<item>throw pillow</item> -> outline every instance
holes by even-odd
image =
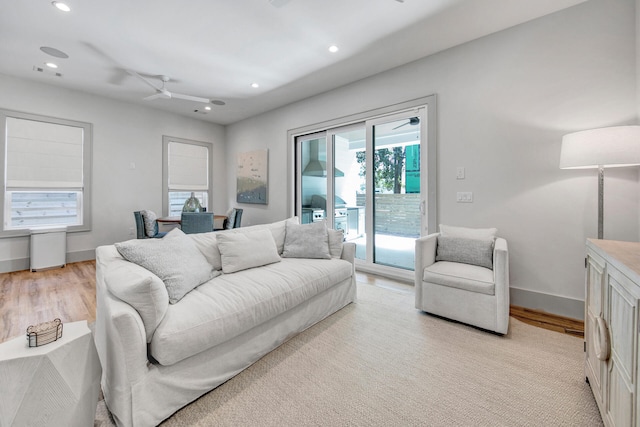
[[[235,208],[232,208],[227,214],[226,229],[233,229],[234,227],[236,214],[237,212]]]
[[[157,216],[153,211],[148,210],[144,210],[140,212],[143,219],[145,228],[145,232],[148,237],[153,237],[156,233],[156,229],[155,231]]]
[[[286,230],[283,254],[282,257],[295,258],[311,258],[330,259],[328,232],[326,227],[326,223],[323,221],[313,223],[300,225],[291,223],[286,223]]]
[[[186,235],[193,241],[196,246],[215,270],[221,270],[222,268],[221,257],[218,246],[217,237],[218,232],[208,232],[204,233],[195,233]]]
[[[295,225],[299,224],[299,219],[296,215],[285,220],[280,221],[269,225],[269,227],[273,235],[277,245],[279,254],[282,255],[284,250],[284,246],[286,234],[286,228],[287,224],[291,224]]]
[[[156,328],[166,313],[169,302],[167,290],[162,281],[147,270],[139,266],[122,260],[120,264],[108,273],[104,278],[109,291],[116,297],[132,306],[139,314],[144,324],[147,342],[150,342]]]
[[[337,230],[333,229],[327,229],[328,233],[329,251],[332,258],[341,258],[342,252],[342,246],[344,239],[344,231],[340,229]]]
[[[475,265],[492,269],[493,267],[493,253],[494,239],[472,239],[460,237],[456,237],[438,236],[436,255],[436,261],[448,261]]]
[[[488,239],[495,239],[497,232],[497,228],[471,228],[463,227],[451,226],[440,224],[440,232],[442,236],[449,237],[456,237],[472,239],[479,239],[483,240]]]
[[[265,265],[281,261],[275,241],[271,232],[267,228],[246,233],[241,233],[225,232],[217,233],[217,238],[218,248],[221,254],[222,270],[225,274]]]
[[[194,288],[221,273],[214,271],[194,242],[179,229],[175,228],[161,239],[145,240],[132,240],[115,244],[117,250],[124,258],[147,269],[158,276],[165,284],[169,297],[169,301],[172,305],[177,302]]]

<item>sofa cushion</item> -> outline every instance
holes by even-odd
[[[213,268],[215,270],[222,270],[222,265],[221,256],[219,251],[217,237],[217,232],[206,232],[204,233],[195,233],[186,235],[193,241],[195,245]]]
[[[222,233],[217,236],[218,246],[221,255],[222,267],[222,271],[226,274],[232,273],[251,268],[258,267],[277,262],[281,260],[280,256],[277,251],[277,247],[272,234],[268,229],[264,228],[247,233]]]
[[[278,254],[282,254],[284,246],[284,242],[287,222],[298,224],[298,217],[292,217],[288,219],[269,224],[264,224],[221,231],[204,233],[190,234],[188,235],[195,243],[198,248],[215,270],[222,270],[222,260],[218,245],[217,237],[219,234],[236,233],[242,234],[246,233],[250,233],[257,230],[268,229],[271,233],[277,246]]]
[[[487,268],[468,264],[457,263],[445,261],[439,261],[425,268],[423,274],[423,281],[436,284],[489,295],[494,295],[495,291],[494,276],[493,271]]]
[[[285,312],[318,294],[351,277],[353,265],[347,261],[336,259],[327,260],[315,259],[285,259],[280,262],[253,269],[244,270],[233,274],[224,274],[198,287],[188,294],[177,304],[169,306],[167,313],[156,330],[150,346],[151,355],[162,365],[170,365],[235,337]]]
[[[106,272],[104,280],[109,291],[116,297],[132,306],[139,313],[144,325],[147,342],[150,342],[156,328],[166,313],[169,303],[169,298],[166,286],[157,276],[140,266],[122,259]]]
[[[311,258],[330,259],[329,244],[327,228],[325,221],[306,224],[295,224],[287,223],[284,246],[282,256],[289,258]]]
[[[328,235],[329,247],[329,251],[332,258],[341,258],[342,254],[343,245],[344,239],[344,231],[340,229],[327,229]]]
[[[474,239],[454,237],[438,236],[437,240],[436,261],[448,261],[475,265],[492,269],[493,267],[493,253],[494,239]]]
[[[495,239],[497,232],[497,228],[472,228],[452,226],[441,224],[439,224],[441,236],[450,237],[455,237],[486,240],[487,239]]]
[[[187,293],[202,283],[207,281],[220,272],[215,272],[190,238],[177,228],[170,231],[165,237],[158,239],[131,240],[114,244],[117,250],[124,258],[147,269],[159,277],[165,284],[169,297],[169,302],[173,304],[180,300]]]

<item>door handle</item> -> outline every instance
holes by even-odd
[[[607,361],[610,356],[610,341],[608,328],[606,322],[602,316],[598,316],[595,320],[594,343],[595,354],[598,359],[602,361]]]

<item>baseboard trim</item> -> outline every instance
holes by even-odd
[[[66,255],[66,262],[69,263],[80,262],[84,261],[95,260],[95,249],[91,249],[89,250],[80,251],[72,252],[68,252]]]
[[[0,273],[6,273],[25,270],[30,270],[30,258],[25,258],[8,260],[0,260]],[[95,258],[95,250],[90,250],[68,252],[66,255],[66,263],[70,263],[94,260]]]
[[[584,301],[576,299],[549,294],[534,291],[511,287],[510,290],[510,304],[512,305],[545,312],[554,314],[565,317],[584,321]]]
[[[0,273],[5,273],[26,270],[30,268],[29,258],[23,258],[19,259],[5,260],[0,261]]]
[[[413,271],[399,269],[386,266],[382,265],[371,265],[356,263],[355,268],[356,271],[366,273],[378,275],[384,277],[406,283],[414,284],[415,276]]]

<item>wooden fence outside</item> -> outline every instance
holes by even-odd
[[[409,194],[376,194],[374,201],[375,215],[375,232],[377,233],[406,237],[419,237],[421,216],[420,211],[420,193],[411,193]],[[365,194],[358,194],[356,202],[358,206],[365,206]]]

